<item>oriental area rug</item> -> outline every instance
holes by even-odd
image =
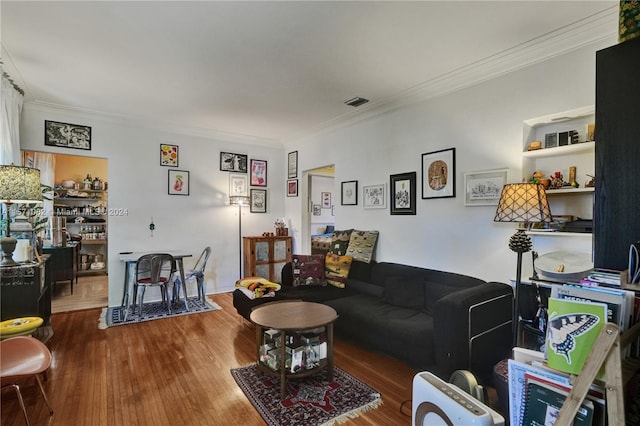
[[[303,378],[287,380],[287,398],[280,400],[280,377],[267,375],[258,371],[255,363],[241,368],[231,369],[231,374],[244,393],[269,426],[300,425],[333,425],[337,422],[342,423],[382,404],[381,396],[379,392],[339,368],[334,367],[333,381],[327,381],[325,372]]]
[[[172,302],[172,313],[169,314],[165,304],[161,301],[142,304],[142,315],[139,315],[138,307],[130,312],[125,321],[124,308],[120,306],[114,307],[103,308],[99,320],[98,328],[103,329],[114,326],[129,324],[171,317],[174,316],[194,314],[222,309],[219,305],[207,298],[203,304],[196,296],[187,298],[189,311],[185,310],[184,301]]]

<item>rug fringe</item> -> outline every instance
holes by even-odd
[[[98,326],[99,329],[107,329],[108,327],[106,320],[106,313],[108,308],[104,307],[106,308],[103,308],[99,317]]]
[[[373,401],[363,406],[346,413],[345,413],[322,424],[319,426],[332,426],[337,423],[338,424],[343,424],[352,419],[356,418],[370,410],[377,408],[383,403],[381,397],[380,393],[371,394],[377,398]]]

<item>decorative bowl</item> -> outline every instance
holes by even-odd
[[[63,180],[62,182],[62,186],[65,188],[71,189],[74,188],[75,182],[76,181],[70,180]]]

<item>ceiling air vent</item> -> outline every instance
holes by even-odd
[[[348,100],[344,101],[345,104],[353,107],[357,107],[366,103],[370,101],[369,100],[364,98],[359,97],[355,97]]]

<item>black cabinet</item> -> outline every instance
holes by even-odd
[[[38,263],[0,268],[0,293],[1,303],[0,320],[4,321],[10,319],[35,316],[43,318],[43,326],[50,326],[51,306],[51,288],[45,263],[49,256],[45,256],[45,261]]]
[[[71,292],[73,295],[73,289],[74,279],[77,283],[79,242],[70,242],[64,247],[43,247],[43,253],[52,255],[49,262],[50,276],[51,282],[54,283],[61,281],[70,281]]]
[[[640,218],[637,211],[640,206],[640,80],[639,76],[640,64],[640,37],[596,52],[596,163],[595,167],[596,185],[594,216],[594,266],[623,270],[628,267],[628,255],[630,243],[640,241]]]

